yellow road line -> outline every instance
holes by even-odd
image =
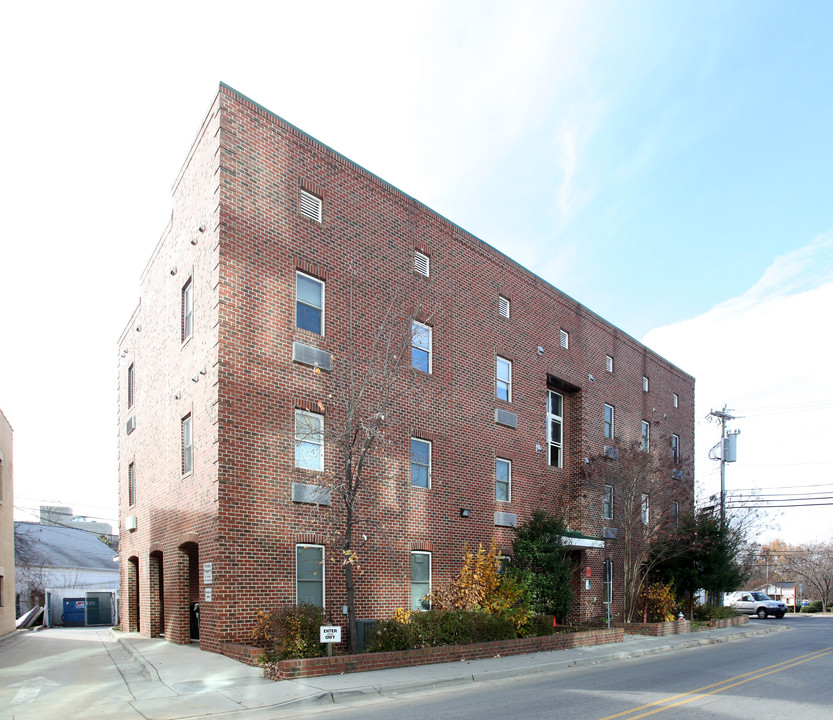
[[[623,717],[628,716],[628,720],[637,720],[686,703],[733,688],[743,684],[833,653],[833,646],[825,649],[804,655],[730,678],[661,700],[656,701],[615,714],[603,717],[598,720],[612,720]],[[639,715],[632,714],[650,708],[654,709]],[[678,699],[680,702],[671,702]]]

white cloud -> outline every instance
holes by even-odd
[[[827,488],[833,496],[833,459],[829,452],[829,419],[833,411],[833,383],[828,362],[833,352],[830,315],[833,310],[833,234],[824,235],[802,248],[777,258],[754,286],[740,296],[719,305],[703,315],[649,332],[643,342],[696,377],[696,455],[698,490],[708,495],[719,491],[718,463],[707,459],[708,450],[719,440],[718,426],[704,421],[710,410],[728,405],[739,418],[730,425],[741,430],[737,463],[727,465],[726,484],[727,492],[754,488],[791,497]],[[781,528],[769,526],[763,539],[781,536],[792,543],[833,536],[830,506],[784,510],[778,519]]]

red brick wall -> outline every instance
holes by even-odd
[[[258,609],[295,603],[295,543],[306,537],[327,544],[322,527],[311,519],[311,507],[290,502],[292,482],[316,482],[316,474],[293,468],[294,408],[319,401],[334,418],[333,376],[290,361],[294,340],[334,353],[334,373],[347,352],[345,321],[352,311],[359,319],[360,346],[368,343],[389,287],[399,288],[412,303],[427,283],[410,269],[414,247],[430,255],[434,372],[417,376],[415,388],[388,418],[386,452],[370,464],[366,497],[381,527],[370,532],[358,589],[358,617],[379,618],[409,603],[410,549],[432,548],[434,586],[446,581],[458,567],[463,544],[496,542],[505,552],[511,548],[511,531],[492,524],[495,510],[515,513],[521,523],[537,506],[566,514],[574,530],[601,537],[601,488],[582,484],[583,458],[603,451],[603,403],[615,404],[617,431],[626,441],[639,438],[641,419],[657,420],[681,437],[684,456],[693,455],[693,379],[483,242],[223,86],[175,185],[172,220],[143,276],[141,305],[121,339],[120,376],[123,385],[129,363],[136,362],[136,431],[124,435],[126,388],[119,387],[121,515],[137,514],[138,530],[122,534],[123,553],[140,556],[140,575],[146,575],[149,543],[163,546],[165,584],[176,590],[179,549],[187,532],[198,542],[200,575],[205,562],[213,563],[212,602],[202,602],[202,646],[217,651],[221,642],[245,642]],[[545,414],[548,373],[580,389],[566,398],[564,468],[547,465]],[[327,280],[324,336],[295,328],[295,268]],[[432,440],[432,487],[428,491],[410,487],[410,437],[414,433]],[[326,602],[334,622],[343,622],[341,607],[346,601],[335,550],[327,549]],[[602,549],[582,552],[578,565],[591,568],[591,588],[577,597],[579,606],[600,608]],[[185,347],[179,340],[180,290],[189,275],[195,284],[195,332]],[[180,469],[180,418],[190,410],[194,420],[194,472],[182,479]],[[495,400],[495,354],[513,361],[513,402]],[[512,503],[495,502],[494,457],[512,460]],[[301,185],[323,197],[322,224],[297,213]],[[350,308],[348,262],[359,262],[362,300]],[[127,507],[126,466],[136,460],[137,507]],[[496,406],[518,414],[517,430],[494,423]],[[692,505],[692,479],[680,483],[680,509]],[[511,319],[497,315],[498,294],[511,300]],[[164,598],[166,617],[183,613],[183,599],[170,603]],[[569,350],[559,347],[560,329],[570,331]],[[614,374],[605,372],[605,354],[615,357]],[[650,393],[642,392],[642,375],[650,377]],[[334,466],[331,447],[325,454],[328,470]],[[462,506],[473,510],[469,519],[459,517]],[[671,407],[674,392],[680,396],[680,408]]]

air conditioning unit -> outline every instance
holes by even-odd
[[[125,518],[125,529],[128,531],[135,531],[137,528],[137,519],[136,515],[130,515]]]
[[[619,459],[619,451],[617,448],[610,446],[604,446],[604,453],[607,458],[614,459]]]
[[[680,469],[674,469],[672,472],[672,478],[676,480],[683,480],[683,471]]]
[[[131,416],[128,420],[126,424],[126,434],[130,434],[136,427],[136,423],[135,416]]]

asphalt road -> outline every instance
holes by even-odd
[[[554,720],[635,720],[649,717],[688,720],[707,718],[755,720],[830,720],[833,716],[833,618],[757,621],[788,623],[792,630],[735,642],[611,663],[595,667],[574,667],[531,677],[460,686],[382,698],[336,709],[294,709],[288,717],[325,717],[340,720],[353,719],[370,720],[483,719],[497,717]]]

